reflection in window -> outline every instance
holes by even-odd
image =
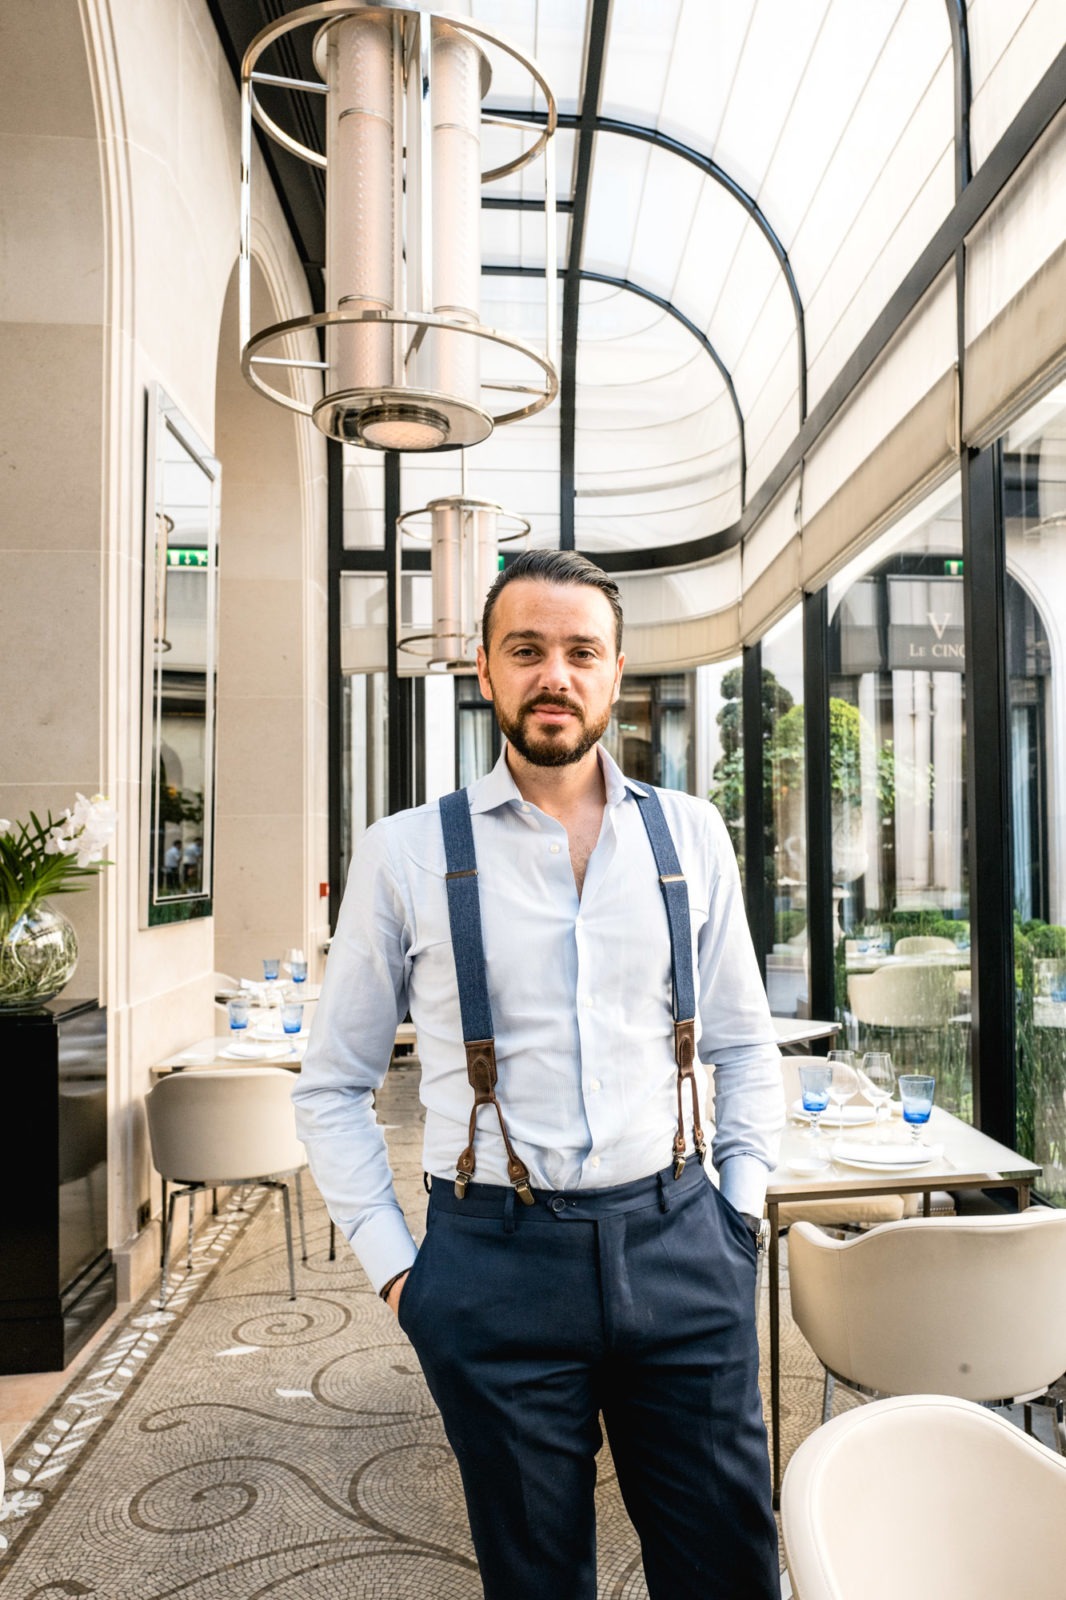
[[[623,675],[620,694],[602,743],[627,776],[637,781],[684,792],[694,792],[695,773],[693,759],[695,681],[691,672],[656,675]]]
[[[762,640],[762,700],[766,834],[764,842],[765,881],[772,908],[773,941],[766,965],[767,992],[773,1014],[785,1017],[809,1016],[807,905],[807,846],[804,735],[802,617],[798,607],[773,628]]]
[[[354,849],[365,830],[374,822],[387,814],[388,746],[387,741],[388,713],[387,677],[384,673],[347,673],[342,676],[342,744],[341,857],[345,876]]]
[[[696,792],[707,797],[721,813],[737,856],[742,886],[745,882],[744,792],[744,769],[742,695],[742,665],[738,659],[699,667],[696,672],[697,692]]]
[[[1004,439],[1003,486],[1007,570],[1006,639],[1010,729],[1017,1073],[1017,1148],[1044,1167],[1041,1190],[1058,1204],[1066,1204],[1066,825],[1066,761],[1061,644],[1066,626],[1066,386],[1060,386],[1024,416]]]
[[[469,674],[458,674],[455,678],[456,749],[457,787],[466,787],[490,771],[498,758],[502,743],[492,704],[483,698],[477,676]]]
[[[846,1024],[849,1043],[858,1050],[889,1049],[897,1071],[928,1071],[937,1076],[937,1102],[970,1120],[972,1113],[969,1043],[970,971],[966,840],[964,622],[960,503],[955,479],[896,526],[829,586],[830,774],[837,1018]]]

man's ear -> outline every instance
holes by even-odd
[[[625,660],[624,653],[619,653],[616,665],[616,674],[611,704],[617,703],[620,697],[620,686]]]
[[[483,646],[478,644],[476,657],[478,681],[483,698],[490,701],[493,699],[491,680],[489,675],[487,655]]]

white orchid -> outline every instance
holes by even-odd
[[[0,834],[5,834],[10,833],[12,825],[9,819],[4,819],[0,818]]]

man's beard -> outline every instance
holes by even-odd
[[[494,702],[497,721],[504,736],[514,749],[530,764],[543,767],[557,767],[578,762],[596,745],[608,727],[611,711],[610,705],[601,717],[590,723],[579,706],[563,696],[541,694],[522,706],[513,721],[504,713],[498,703]],[[580,725],[578,737],[572,745],[564,743],[565,727],[541,730],[537,743],[528,736],[527,729],[530,715],[537,706],[557,706],[567,709],[578,719]]]

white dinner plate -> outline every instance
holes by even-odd
[[[267,1060],[276,1059],[289,1053],[290,1047],[283,1044],[256,1043],[251,1041],[242,1041],[233,1044],[219,1051],[220,1058],[240,1060]]]
[[[310,1030],[306,1027],[302,1027],[299,1032],[290,1034],[284,1033],[280,1026],[272,1027],[268,1024],[260,1024],[248,1030],[250,1038],[257,1041],[280,1042],[286,1042],[307,1038]]]
[[[867,1104],[845,1105],[841,1107],[829,1106],[822,1114],[821,1121],[823,1127],[831,1124],[842,1127],[857,1126],[872,1123],[876,1120],[875,1108]],[[790,1109],[793,1117],[798,1120],[809,1121],[811,1116],[804,1108],[801,1098],[794,1101]]]
[[[870,1145],[856,1141],[838,1140],[832,1148],[832,1159],[839,1164],[864,1170],[884,1172],[902,1171],[926,1165],[940,1158],[943,1153],[943,1145],[913,1147],[903,1144]]]

